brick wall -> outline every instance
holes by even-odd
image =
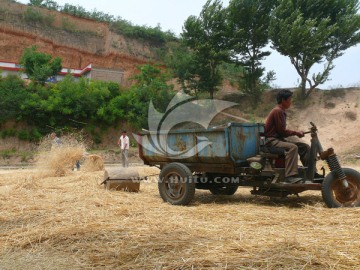
[[[91,79],[94,80],[110,81],[115,82],[122,84],[123,80],[124,73],[122,70],[110,69],[101,68],[93,67],[91,71]]]

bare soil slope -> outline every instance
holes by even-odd
[[[360,89],[351,89],[349,90],[335,90],[335,92],[327,91],[320,93],[315,93],[310,102],[311,104],[303,108],[299,107],[290,112],[290,119],[289,123],[291,127],[302,130],[307,130],[310,121],[314,122],[318,126],[320,139],[322,140],[324,147],[334,147],[337,153],[342,154],[351,154],[360,153],[360,142],[359,138],[360,130]]]
[[[147,42],[128,38],[111,31],[108,24],[72,16],[43,8],[32,7],[7,0],[0,0],[0,61],[4,61],[18,63],[24,49],[31,46],[36,45],[40,51],[61,57],[63,67],[69,68],[80,69],[85,68],[90,62],[94,66],[103,68],[120,69],[124,71],[124,85],[128,85],[128,78],[134,74],[137,65],[143,64],[152,59],[156,58],[156,48],[154,44],[151,45]],[[28,9],[38,12],[45,21],[47,17],[50,22],[43,22],[39,19],[30,18],[26,19]]]

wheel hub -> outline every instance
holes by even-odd
[[[349,185],[346,189],[343,185],[341,181],[338,181],[334,183],[333,190],[334,196],[338,202],[339,202],[345,206],[354,206],[360,201],[359,194],[360,188],[358,182],[350,178],[347,178],[347,180]]]
[[[182,197],[184,192],[184,183],[182,183],[180,175],[176,174],[172,173],[174,174],[168,175],[168,176],[166,180],[165,179],[166,192],[170,198],[171,197],[173,199],[178,199]]]

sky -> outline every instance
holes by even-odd
[[[176,35],[180,35],[185,20],[192,15],[198,16],[207,0],[104,0],[100,1],[96,0],[54,0],[60,5],[67,3],[74,5],[78,5],[90,11],[95,9],[112,15],[116,17],[119,16],[135,25],[144,25],[152,27],[159,25],[163,31],[172,30]],[[360,87],[360,44],[347,50],[344,55],[334,60],[335,67],[331,72],[329,77],[331,79],[319,87],[322,89],[330,89],[340,87],[349,87],[356,86]],[[291,64],[289,58],[281,55],[275,51],[272,51],[271,55],[266,58],[262,63],[265,68],[265,72],[272,70],[276,72],[276,79],[272,84],[273,87],[297,87],[299,84],[299,77],[294,68]],[[321,71],[324,65],[320,64],[315,66],[310,70],[310,74]],[[223,0],[223,7],[228,6],[229,0]],[[17,2],[28,4],[29,0],[19,0]]]

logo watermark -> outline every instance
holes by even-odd
[[[140,138],[135,134],[133,134],[139,144],[148,151],[153,153],[158,156],[166,156],[175,159],[179,159],[188,158],[193,156],[211,144],[210,140],[205,136],[196,136],[196,145],[186,145],[186,141],[181,149],[177,150],[173,149],[168,140],[170,130],[177,125],[188,122],[195,123],[207,130],[213,118],[220,112],[238,104],[233,102],[209,99],[195,100],[192,96],[188,95],[183,92],[178,92],[170,102],[164,114],[159,112],[154,107],[152,101],[149,103],[148,118],[149,133]]]
[[[128,180],[134,183],[150,184],[168,182],[166,183],[179,184],[191,183],[200,184],[217,184],[221,185],[228,184],[236,185],[241,183],[242,179],[240,176],[221,176],[211,177],[194,175],[190,177],[179,177],[161,178],[157,176],[151,176],[143,178],[135,177],[130,177]]]

